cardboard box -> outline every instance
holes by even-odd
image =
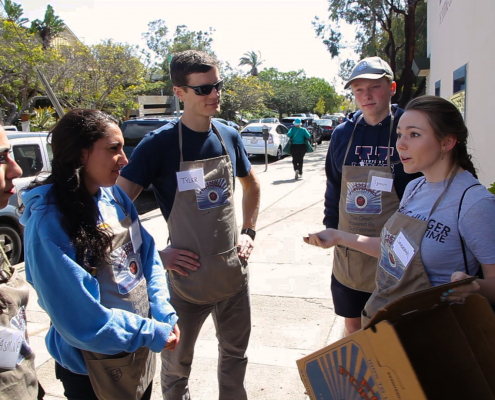
[[[403,297],[381,309],[364,329],[297,361],[300,374],[311,400],[380,400],[384,399],[439,400],[488,400],[495,399],[495,314],[485,298],[477,294],[468,297],[465,305],[441,303],[440,298],[442,293],[451,288],[464,284],[472,279],[439,286]]]

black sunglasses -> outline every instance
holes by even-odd
[[[218,83],[197,86],[193,86],[183,85],[183,87],[185,87],[193,89],[196,95],[201,96],[209,95],[212,91],[214,87],[218,93],[221,89],[222,91],[223,84],[223,80],[221,80],[217,82]]]

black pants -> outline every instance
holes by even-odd
[[[60,379],[64,387],[64,395],[69,400],[99,400],[93,389],[88,375],[84,375],[76,374],[56,363],[55,366],[56,379]],[[141,400],[150,400],[152,392],[152,382],[151,382],[144,394]]]
[[[293,162],[294,171],[298,170],[301,175],[303,171],[303,160],[306,153],[306,144],[292,144],[291,146],[292,164]]]

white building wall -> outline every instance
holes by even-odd
[[[471,138],[469,143],[480,180],[486,187],[495,181],[495,104],[493,100],[495,93],[495,0],[428,0],[428,56],[430,57],[429,94],[435,94],[435,83],[441,79],[441,96],[448,99],[453,95],[453,72],[467,63],[465,120],[470,132]]]

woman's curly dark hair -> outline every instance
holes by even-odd
[[[113,124],[118,125],[118,121],[113,117],[99,110],[83,109],[75,109],[65,114],[47,136],[53,152],[52,173],[44,180],[35,180],[26,190],[46,184],[53,184],[49,196],[57,206],[61,214],[61,224],[76,249],[76,261],[89,271],[94,270],[100,262],[110,263],[110,252],[113,233],[98,226],[99,211],[93,196],[89,193],[83,180],[84,169],[81,160],[82,149],[91,149],[96,141],[106,136],[108,126]]]

